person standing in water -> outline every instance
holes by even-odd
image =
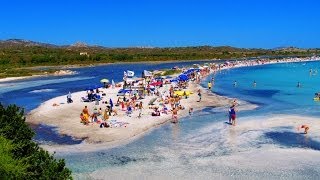
[[[172,123],[178,123],[178,114],[177,114],[179,109],[177,108],[173,108],[172,113]]]
[[[208,89],[211,90],[212,86],[212,84],[209,80],[208,85]]]
[[[301,87],[301,83],[299,81],[297,84],[298,89],[299,88]]]
[[[256,87],[256,83],[257,84],[255,80],[254,79],[253,86],[254,87]]]
[[[198,91],[199,101],[197,102],[201,102],[202,97],[201,92],[201,90],[199,88]]]
[[[237,81],[234,81],[233,86],[236,87],[237,87]]]
[[[236,124],[236,114],[235,105],[232,105],[229,110],[229,123],[233,125],[234,127]]]
[[[193,108],[190,108],[189,111],[189,112],[190,117],[193,113]]]

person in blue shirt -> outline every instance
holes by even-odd
[[[234,127],[236,123],[236,121],[235,123],[236,119],[236,114],[235,105],[232,105],[229,109],[229,123],[233,125]]]

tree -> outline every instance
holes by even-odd
[[[11,152],[12,151],[14,147],[10,141],[1,136],[0,137],[0,179],[18,179],[23,177],[27,174],[27,170],[26,170],[28,166],[24,163],[23,164],[23,160],[15,160]]]
[[[3,154],[7,157],[3,161],[13,158],[12,164],[24,165],[20,168],[18,172],[24,176],[18,177],[13,177],[19,179],[72,179],[71,175],[71,171],[65,167],[65,163],[63,159],[57,160],[50,154],[46,151],[41,148],[35,143],[32,140],[34,133],[32,129],[25,123],[24,111],[20,108],[15,105],[11,105],[6,107],[0,104],[0,135],[2,142],[7,147]],[[1,175],[5,177],[4,179],[11,179],[11,176],[7,168],[0,166],[0,172],[5,172]],[[1,164],[4,162],[0,162]]]

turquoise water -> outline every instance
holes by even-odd
[[[258,129],[259,123],[267,123],[268,118],[280,114],[292,114],[319,117],[320,103],[313,101],[314,93],[320,90],[320,75],[315,73],[309,74],[309,69],[317,70],[320,66],[320,62],[307,62],[305,63],[290,63],[238,68],[223,71],[215,75],[216,82],[213,91],[219,94],[251,102],[260,106],[257,110],[238,112],[240,126],[232,127],[225,123],[227,119],[227,107],[219,108],[205,108],[204,110],[195,112],[193,116],[181,119],[179,124],[166,124],[151,131],[142,137],[128,144],[113,148],[103,148],[93,152],[81,152],[87,148],[74,150],[70,147],[71,152],[57,152],[56,157],[66,158],[66,163],[73,171],[76,179],[170,179],[240,179],[248,178],[255,179],[259,178],[268,179],[318,179],[320,172],[320,144],[319,139],[311,134],[307,136],[293,132],[291,127],[284,125],[277,126],[273,124],[268,128]],[[54,77],[40,78],[12,83],[0,83],[6,85],[0,89],[0,100],[6,104],[17,103],[30,111],[44,101],[56,96],[65,94],[69,91],[80,91],[107,76],[116,80],[121,78],[123,70],[134,68],[140,71],[147,69],[166,68],[175,66],[175,63],[158,65],[150,64],[126,65],[117,65],[79,69],[79,75],[62,78]],[[51,131],[46,127],[39,127],[37,138],[45,144],[50,144],[50,138],[54,139],[52,143],[67,144],[62,141],[70,141],[70,138],[60,138],[48,135]],[[210,76],[201,83],[204,87],[211,78]],[[233,83],[236,79],[238,86],[233,88]],[[257,81],[257,87],[252,87],[253,81]],[[301,89],[296,87],[299,81],[302,85]]]
[[[109,149],[101,149],[95,152],[73,152],[57,154],[58,156],[66,159],[68,165],[73,170],[75,177],[80,179],[93,178],[103,179],[107,178],[140,179],[165,178],[174,179],[251,178],[255,179],[259,178],[270,179],[276,178],[295,179],[307,178],[312,179],[318,179],[320,172],[320,158],[320,140],[311,135],[307,137],[301,134],[292,131],[292,127],[284,125],[262,129],[255,129],[250,126],[243,128],[232,127],[225,123],[227,107],[223,108],[209,108],[195,112],[193,116],[183,118],[179,124],[166,124],[150,132],[141,138],[123,146]],[[252,124],[252,127],[256,126],[258,121],[264,122],[270,116],[277,116],[277,114],[293,114],[319,117],[319,103],[313,101],[314,92],[319,91],[320,78],[318,74],[309,75],[309,68],[316,69],[320,66],[320,62],[308,62],[306,63],[291,63],[239,68],[223,71],[215,75],[216,81],[213,91],[219,94],[252,102],[259,105],[258,110],[244,111],[238,113],[240,124]],[[211,76],[202,82],[205,87]],[[296,87],[298,81],[303,85],[300,89]],[[232,86],[235,79],[238,83],[237,87]],[[257,86],[253,87],[253,81],[257,81]]]
[[[320,75],[318,75],[317,70],[320,66],[319,62],[305,62],[303,63],[290,63],[266,65],[263,66],[247,67],[236,69],[228,70],[216,75],[217,81],[214,90],[216,93],[238,98],[259,104],[263,104],[263,113],[269,112],[276,113],[290,113],[312,115],[320,115],[319,102],[313,101],[314,94],[320,91]],[[237,81],[237,87],[232,86],[234,81]],[[256,87],[253,87],[253,80],[257,83]],[[299,81],[301,85],[301,88],[296,87]],[[308,70],[313,69],[314,72],[310,74]]]

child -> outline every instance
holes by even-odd
[[[198,91],[199,101],[197,102],[200,102],[202,98],[201,95],[201,90],[199,88]]]
[[[307,125],[300,125],[302,126],[298,127],[298,132],[300,129],[300,128],[304,129],[304,133],[307,134],[308,134],[309,126]]]
[[[193,108],[190,108],[189,111],[189,112],[190,117],[193,113]]]

